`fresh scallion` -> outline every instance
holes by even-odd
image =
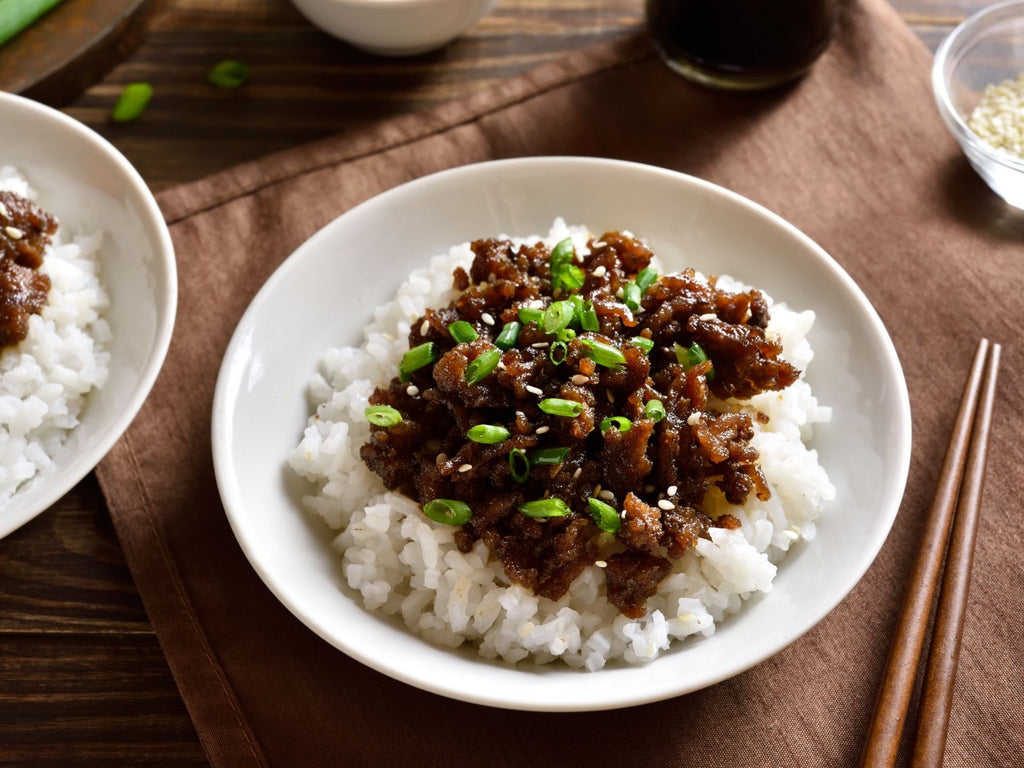
[[[530,469],[530,462],[524,450],[516,448],[508,453],[508,461],[509,471],[512,477],[516,482],[523,483],[529,477]]]
[[[557,498],[546,498],[524,503],[518,506],[518,510],[529,517],[538,518],[563,517],[571,514],[571,510],[565,502]]]
[[[625,356],[621,350],[614,346],[591,339],[584,339],[582,342],[588,351],[587,356],[599,365],[613,369],[617,369],[623,365],[626,361]]]
[[[657,399],[652,399],[645,404],[644,413],[644,417],[657,423],[664,419],[666,415],[665,407],[661,400]]]
[[[566,237],[557,243],[552,250],[549,259],[551,264],[555,265],[567,263],[571,261],[574,255],[574,247],[571,237]]]
[[[522,325],[519,321],[512,321],[505,324],[494,342],[496,346],[503,350],[507,350],[516,345]]]
[[[647,267],[639,272],[634,282],[640,288],[641,293],[645,293],[649,287],[655,283],[658,279],[658,271],[651,267]]]
[[[599,529],[605,532],[614,534],[619,530],[621,523],[621,518],[615,508],[595,498],[590,497],[588,500],[590,511],[595,523]]]
[[[250,72],[248,65],[236,59],[226,59],[215,64],[207,73],[207,81],[218,87],[230,89],[240,87],[248,80]]]
[[[580,326],[584,331],[597,332],[600,330],[599,321],[593,303],[589,301],[585,301],[582,310],[580,313]]]
[[[153,88],[148,82],[136,82],[125,85],[111,113],[111,118],[116,122],[130,122],[140,117],[147,107],[153,95]]]
[[[556,291],[560,289],[573,290],[582,287],[585,277],[583,270],[572,261],[574,256],[574,248],[571,238],[565,238],[552,249],[549,261],[550,265],[552,291]]]
[[[497,444],[509,438],[510,434],[508,429],[499,425],[478,424],[468,430],[467,436],[471,441],[483,444]]]
[[[530,457],[531,464],[537,466],[551,466],[561,464],[569,453],[570,447],[553,447],[534,451]]]
[[[501,356],[501,351],[496,348],[491,348],[483,352],[472,361],[468,365],[465,371],[465,380],[468,385],[473,385],[478,383],[488,376],[496,368]]]
[[[623,294],[622,301],[633,311],[637,311],[640,307],[642,296],[642,292],[639,286],[633,282],[623,285]]]
[[[34,23],[62,0],[9,0],[5,2],[0,2],[0,46]]]
[[[562,341],[553,341],[549,348],[549,358],[553,365],[560,365],[565,361],[568,355],[568,347],[566,343]]]
[[[684,347],[675,341],[673,348],[677,360],[687,370],[708,360],[709,359],[706,353],[697,342],[693,342],[689,347]]]
[[[576,337],[576,331],[571,328],[565,328],[558,332],[556,337],[557,341],[561,342],[566,343]]]
[[[631,337],[630,342],[642,350],[645,354],[649,354],[654,345],[654,341],[649,338],[641,336]]]
[[[623,416],[614,416],[603,419],[599,424],[602,434],[606,432],[614,426],[620,432],[627,432],[632,426],[632,422],[627,418]]]
[[[518,316],[520,321],[524,324],[532,322],[540,324],[542,321],[544,315],[544,311],[538,308],[524,306],[518,309]]]
[[[411,349],[404,354],[399,366],[399,376],[402,381],[407,381],[413,372],[421,368],[434,362],[438,357],[434,342],[426,342]]]
[[[395,426],[403,420],[401,413],[396,409],[387,405],[377,405],[364,408],[364,416],[368,422],[377,426],[388,427]]]
[[[469,521],[472,515],[472,511],[468,504],[458,500],[437,498],[426,503],[423,507],[424,514],[430,519],[441,524],[452,525],[461,525]]]
[[[458,320],[450,323],[447,329],[452,338],[458,343],[463,343],[475,340],[479,337],[474,327],[468,322],[464,320]]]
[[[538,405],[541,411],[550,415],[565,417],[577,417],[582,413],[584,408],[583,403],[573,400],[558,398],[547,398],[540,401]]]
[[[554,301],[545,311],[542,318],[541,325],[545,333],[554,335],[567,327],[573,319],[575,312],[575,308],[573,302],[568,300]]]

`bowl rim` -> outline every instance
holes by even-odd
[[[1024,159],[1016,158],[1009,153],[997,149],[986,142],[970,128],[952,102],[945,72],[954,55],[965,52],[971,44],[970,38],[979,24],[994,15],[1001,15],[1013,9],[1024,11],[1024,0],[1006,0],[984,8],[966,17],[942,40],[934,56],[931,74],[932,89],[941,115],[956,139],[991,162],[1019,171],[1024,172]]]
[[[34,504],[12,509],[5,509],[0,516],[0,540],[54,505],[99,464],[125,432],[149,395],[166,358],[174,329],[178,299],[178,284],[175,252],[167,224],[151,190],[141,175],[122,153],[102,136],[81,122],[56,109],[19,95],[0,91],[0,112],[23,111],[42,121],[49,121],[74,135],[91,149],[109,161],[123,177],[127,187],[137,193],[139,210],[153,237],[154,260],[161,270],[159,277],[166,287],[166,305],[158,318],[153,344],[137,382],[115,417],[97,437],[88,449],[66,458],[60,483],[48,482],[39,491]],[[8,502],[15,501],[22,489],[18,489]]]

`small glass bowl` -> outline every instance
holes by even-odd
[[[971,165],[995,193],[1015,208],[1024,208],[1024,160],[1007,151],[996,148],[979,137],[967,124],[971,114],[982,98],[986,86],[1016,79],[1024,70],[1024,0],[1012,0],[991,6],[968,17],[943,41],[936,52],[932,72],[932,84],[941,117],[962,148]]]

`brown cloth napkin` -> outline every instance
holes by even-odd
[[[100,481],[139,590],[213,766],[526,766],[561,765],[852,766],[857,761],[903,592],[969,360],[982,334],[1005,344],[987,487],[946,759],[946,766],[1010,766],[1020,759],[1020,723],[1024,717],[1024,519],[1017,496],[1024,488],[1024,406],[1020,388],[1024,364],[1017,338],[1024,301],[1024,219],[1001,204],[972,172],[938,119],[929,88],[930,55],[883,0],[847,3],[838,37],[808,77],[792,88],[770,94],[740,95],[703,90],[670,73],[641,34],[591,48],[440,108],[273,156],[160,195],[178,252],[181,295],[176,333],[161,378],[132,427],[99,468]],[[220,360],[239,317],[263,281],[305,239],[349,207],[377,193],[435,170],[495,158],[551,154],[607,156],[655,164],[710,179],[762,203],[798,226],[825,247],[865,290],[889,329],[905,367],[914,412],[914,455],[905,503],[881,555],[854,592],[811,632],[773,658],[726,682],[676,699],[630,709],[588,714],[521,713],[465,704],[419,691],[365,668],[319,640],[274,599],[240,553],[219,502],[209,447],[211,402]]]

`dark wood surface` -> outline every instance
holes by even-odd
[[[161,5],[140,45],[89,89],[69,102],[60,93],[40,94],[108,138],[133,163],[155,191],[197,179],[241,161],[452,99],[557,57],[568,51],[642,27],[643,0],[504,0],[471,31],[444,50],[408,59],[382,59],[363,54],[311,27],[286,0],[168,0]],[[126,566],[95,477],[91,475],[52,508],[0,542],[0,765],[62,766],[204,766],[208,764]],[[980,0],[893,0],[906,21],[932,50],[959,19],[987,3]],[[156,94],[142,119],[126,125],[110,123],[109,112],[123,84],[139,80],[152,82]],[[245,60],[253,70],[250,82],[238,91],[219,90],[204,82],[209,66],[228,56]]]

